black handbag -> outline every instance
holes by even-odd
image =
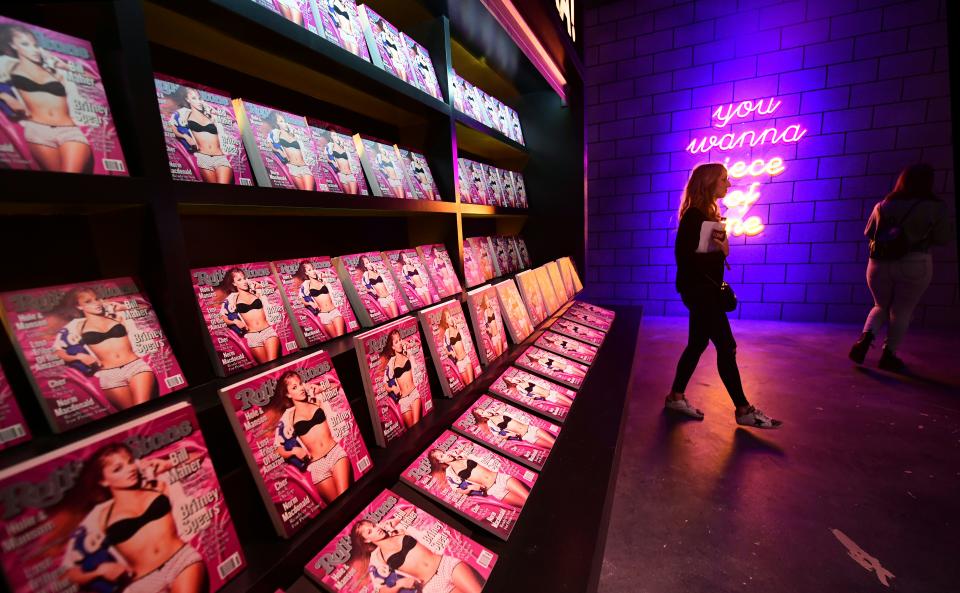
[[[731,312],[737,309],[738,303],[737,297],[732,287],[727,282],[723,281],[719,284],[714,280],[705,274],[704,275],[717,289],[717,302],[724,312]]]

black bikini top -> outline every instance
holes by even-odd
[[[413,537],[405,534],[402,539],[401,549],[387,558],[386,563],[390,569],[396,571],[403,565],[409,552],[418,544],[417,540]]]
[[[371,279],[369,282],[370,285],[381,284],[383,283],[383,280],[381,276],[377,276],[375,279]]]
[[[137,517],[122,519],[106,527],[105,532],[106,539],[113,545],[120,544],[130,539],[142,528],[149,523],[160,519],[172,511],[172,507],[169,499],[165,494],[161,494],[154,499],[143,513]],[[112,504],[107,517],[107,522],[113,509]]]
[[[306,434],[315,426],[323,423],[326,421],[326,417],[325,413],[322,409],[318,408],[311,419],[307,420],[302,420],[294,422],[293,426],[294,434],[299,437]]]
[[[467,460],[467,467],[456,474],[461,480],[465,481],[469,481],[471,475],[474,468],[476,468],[478,464],[475,460]]]
[[[206,125],[202,125],[195,121],[189,120],[187,125],[190,130],[194,132],[203,132],[214,135],[218,135],[218,131],[215,124],[212,122]]]
[[[415,269],[412,272],[406,273],[405,274],[408,278],[412,278],[414,276],[419,276],[419,271]]]
[[[502,420],[499,424],[498,422],[497,427],[501,430],[506,430],[507,427],[512,419],[508,416],[504,415]]]
[[[393,372],[395,378],[399,378],[402,375],[412,370],[412,364],[409,358],[406,363],[402,366],[394,367]]]
[[[338,159],[348,159],[348,154],[345,152],[332,151],[331,156]]]
[[[278,140],[278,142],[282,147],[295,149],[300,150],[300,145],[297,140],[291,141],[284,140],[281,136]]]
[[[382,166],[383,168],[387,168],[394,169],[394,165],[393,162],[385,158],[382,158]]]
[[[261,300],[258,298],[248,304],[244,303],[237,303],[236,308],[237,312],[243,314],[255,309],[263,309],[263,305]]]
[[[345,19],[349,20],[350,16],[344,9],[337,5],[332,5],[330,9],[332,13],[340,15]]]
[[[426,175],[424,168],[418,165],[413,167],[413,172],[416,174]]]
[[[101,332],[91,331],[81,332],[81,338],[84,343],[88,345],[95,345],[103,342],[109,339],[116,338],[122,338],[128,335],[125,327],[122,324],[118,323],[105,332]]]
[[[452,338],[448,338],[449,344],[452,346],[462,341],[462,337],[458,332],[456,336]]]
[[[535,390],[536,386],[536,385],[532,383],[528,383],[527,387],[523,389],[526,393],[531,394]]]
[[[326,285],[324,285],[319,289],[310,288],[309,291],[310,296],[315,297],[320,295],[329,294],[329,290]]]
[[[27,77],[17,74],[11,74],[9,80],[14,87],[24,92],[38,92],[47,93],[55,96],[66,97],[66,90],[63,84],[56,80],[41,84]]]
[[[494,323],[496,320],[496,316],[493,314],[488,314],[486,318],[487,319],[487,323]]]
[[[383,46],[392,50],[395,52],[399,52],[399,50],[397,46],[389,39],[384,39],[383,42]]]

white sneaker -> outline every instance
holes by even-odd
[[[744,414],[736,416],[736,421],[738,425],[764,429],[773,429],[778,428],[782,425],[782,421],[771,418],[761,411],[753,406],[750,406],[749,410]]]
[[[665,401],[665,409],[677,412],[692,418],[699,420],[704,420],[704,413],[690,404],[689,401],[684,398],[678,400],[672,399],[668,395]]]

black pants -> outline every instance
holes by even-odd
[[[688,343],[679,360],[672,389],[676,393],[683,393],[697,366],[700,358],[711,340],[714,344],[717,354],[717,365],[720,376],[734,404],[739,407],[749,405],[744,393],[736,359],[736,345],[726,313],[718,306],[716,299],[708,291],[703,293],[689,294],[681,294],[683,302],[690,312]]]

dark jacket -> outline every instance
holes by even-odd
[[[677,266],[676,289],[680,294],[694,294],[708,288],[715,289],[723,281],[725,256],[722,251],[718,251],[707,253],[697,253],[700,237],[701,227],[704,222],[708,220],[704,213],[698,209],[691,207],[685,212],[680,221],[675,244],[675,255]]]
[[[902,227],[910,245],[910,251],[927,252],[931,245],[943,245],[949,243],[953,235],[952,222],[945,202],[931,195],[904,195],[892,194],[874,207],[864,233],[866,237],[873,238],[879,223],[881,212],[884,219],[888,219]]]

